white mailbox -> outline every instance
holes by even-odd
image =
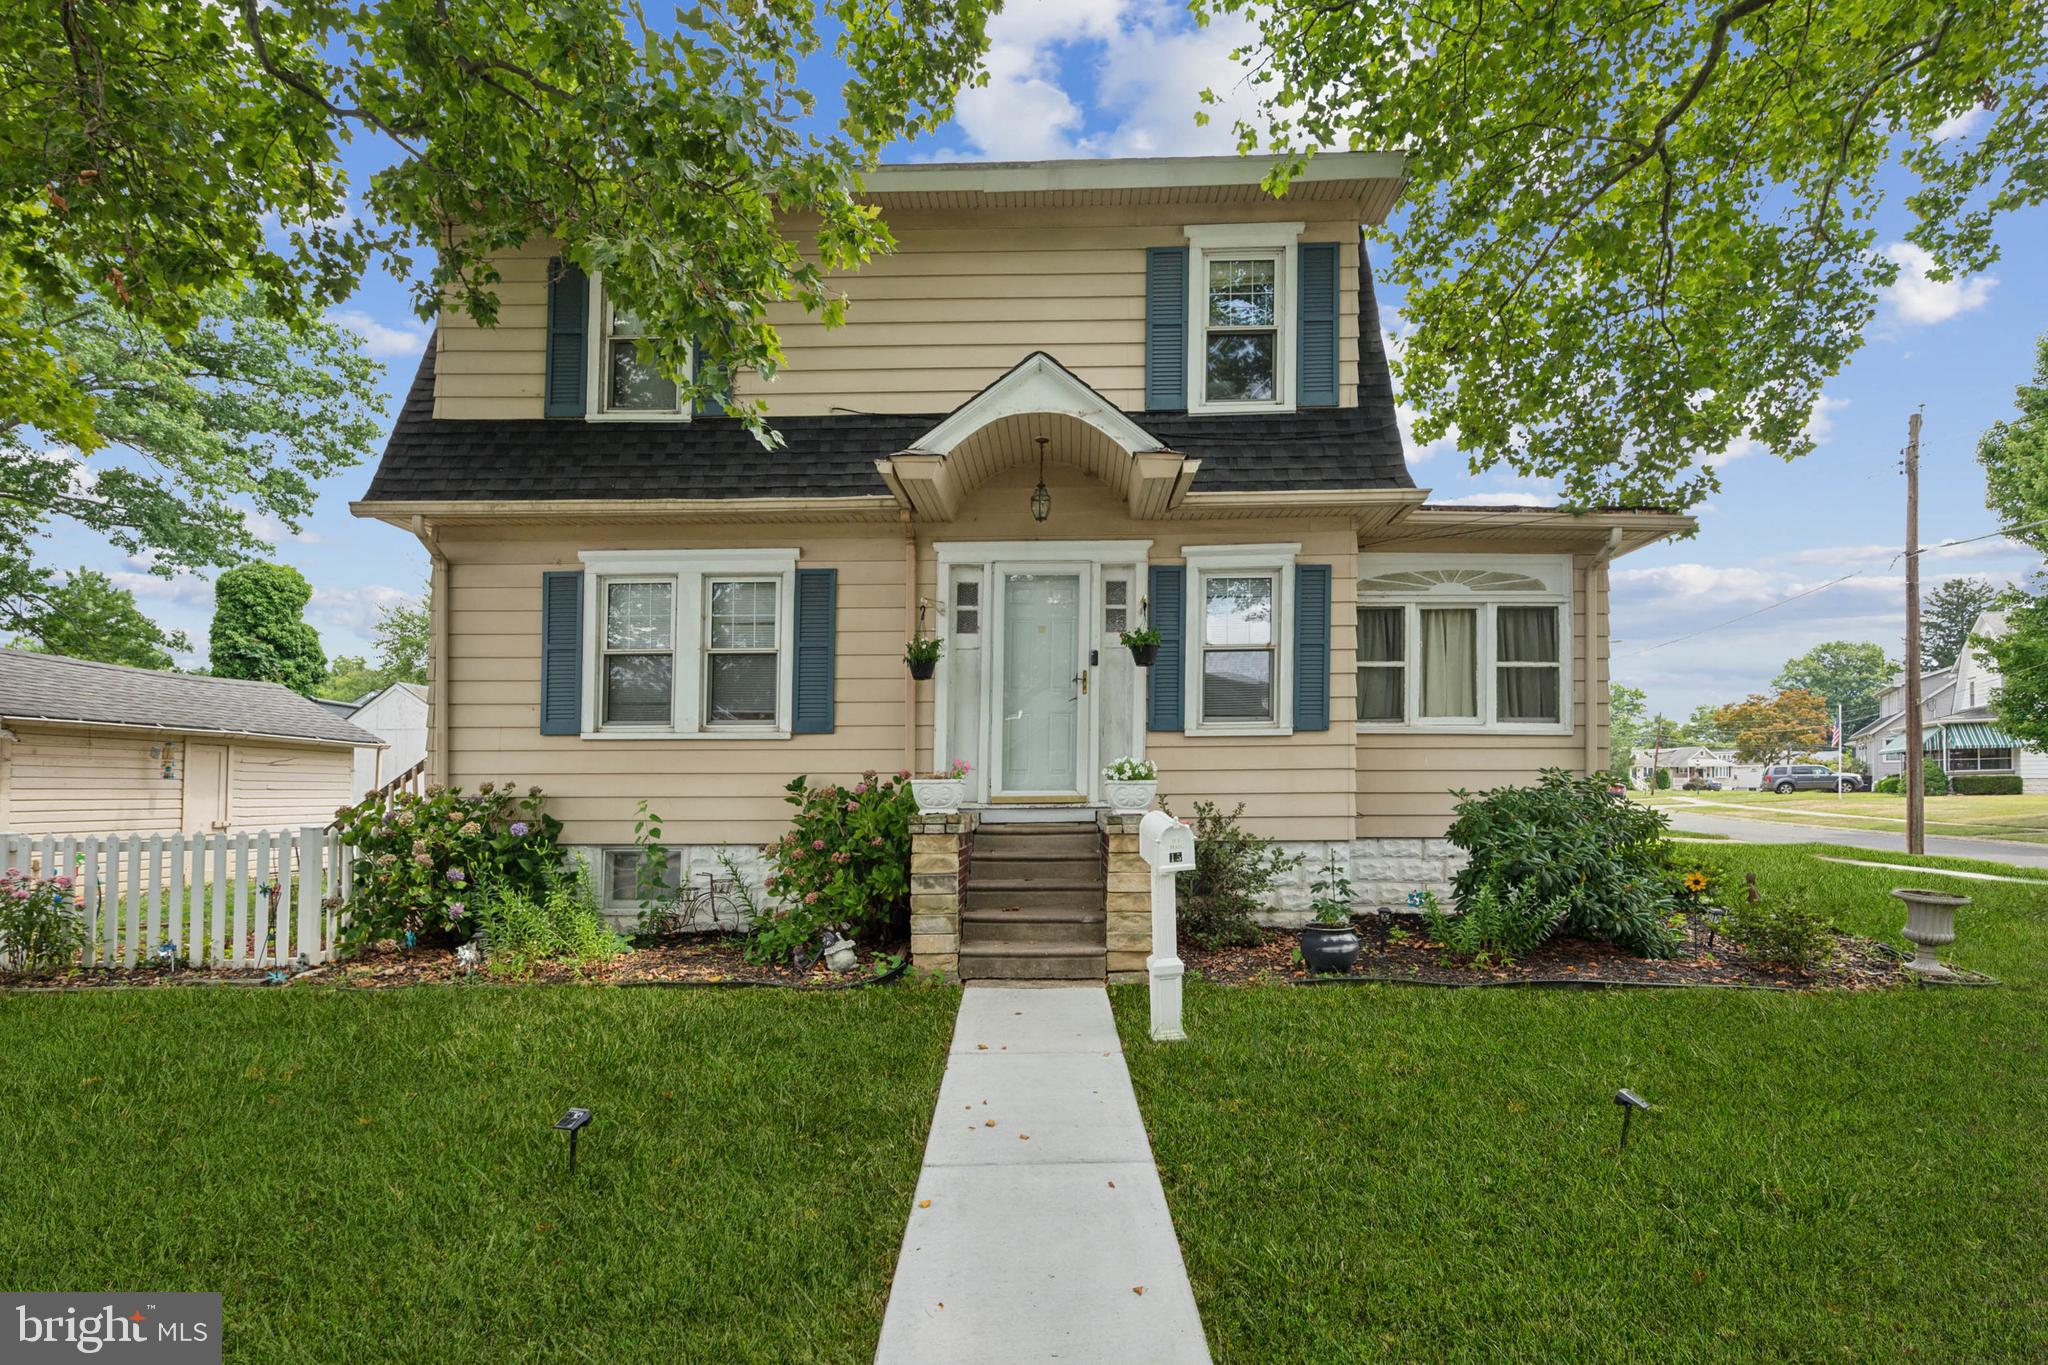
[[[1177,954],[1176,913],[1176,877],[1195,868],[1195,842],[1193,829],[1163,811],[1153,811],[1144,816],[1139,830],[1139,852],[1151,871],[1152,949],[1147,962],[1151,1001],[1151,1037],[1157,1041],[1185,1039],[1182,1017],[1182,979],[1185,969]]]

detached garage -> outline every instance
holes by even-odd
[[[280,685],[138,669],[0,648],[0,830],[24,835],[201,833],[326,825],[352,799],[355,751],[383,746],[378,737]]]

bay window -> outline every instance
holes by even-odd
[[[1439,556],[1365,554],[1359,558],[1356,652],[1358,720],[1361,729],[1455,730],[1476,728],[1539,733],[1569,733],[1572,727],[1569,684],[1571,562],[1568,556],[1476,555]]]
[[[793,669],[790,632],[797,552],[793,549],[716,551],[584,551],[587,634],[583,732],[586,738],[687,738],[711,735],[778,736],[788,733]]]

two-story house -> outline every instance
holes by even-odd
[[[778,837],[787,780],[971,763],[969,802],[985,824],[1075,826],[1099,806],[1104,764],[1128,754],[1157,762],[1162,800],[1181,815],[1208,799],[1315,860],[1344,853],[1362,898],[1375,906],[1447,879],[1452,791],[1528,781],[1544,766],[1596,771],[1607,765],[1607,567],[1611,559],[1691,526],[1677,514],[1432,506],[1407,469],[1361,225],[1381,223],[1402,187],[1398,156],[1319,155],[1283,200],[1260,190],[1260,162],[1215,158],[883,167],[866,182],[900,248],[841,280],[850,324],[828,331],[793,307],[777,317],[788,360],[772,384],[742,373],[737,391],[763,397],[787,448],[769,453],[731,417],[678,407],[675,388],[637,359],[634,321],[545,240],[503,256],[499,325],[443,316],[359,513],[413,532],[432,555],[432,780],[536,782],[627,909],[635,805],[648,800],[700,871],[717,848]],[[913,681],[901,654],[919,630],[945,642],[935,678]],[[1148,621],[1164,637],[1155,663],[1139,668],[1118,635]]]
[[[1991,704],[2001,681],[1996,661],[1977,648],[1966,645],[1948,669],[1926,671],[1922,677],[1923,750],[1951,776],[1992,775],[2019,777],[2025,794],[2048,793],[2048,753],[2028,748],[2002,730]],[[1903,773],[1907,751],[1905,689],[1902,681],[1878,694],[1878,715],[1851,736],[1851,745],[1870,768],[1873,781]],[[2003,612],[1981,612],[1969,633],[1974,637],[1997,637],[2006,629]]]

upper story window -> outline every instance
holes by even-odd
[[[1568,556],[1423,556],[1367,554],[1359,557],[1356,658],[1359,726],[1363,729],[1488,729],[1553,733],[1570,732],[1569,666],[1571,564]]]
[[[674,420],[688,415],[676,382],[663,375],[641,350],[640,341],[646,334],[638,318],[614,304],[604,289],[601,276],[592,277],[597,325],[592,328],[588,414],[594,417],[627,420]]]
[[[1294,281],[1300,222],[1188,227],[1190,274],[1190,322],[1189,411],[1196,412],[1288,410],[1294,406]]]

